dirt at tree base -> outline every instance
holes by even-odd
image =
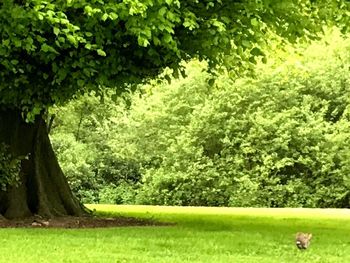
[[[68,229],[91,228],[97,228],[120,227],[145,226],[167,226],[174,225],[170,223],[158,222],[153,220],[132,218],[130,217],[115,217],[111,218],[99,217],[59,217],[48,219],[33,217],[29,218],[21,219],[17,219],[7,220],[9,219],[0,218],[0,228],[64,228]]]

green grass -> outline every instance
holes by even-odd
[[[95,208],[98,213],[110,216],[122,215],[156,219],[168,222],[175,222],[177,226],[147,227],[128,227],[104,229],[72,229],[68,230],[56,229],[0,229],[1,256],[0,262],[143,262],[168,262],[172,263],[181,262],[286,262],[290,263],[295,262],[350,262],[350,214],[348,210],[322,209],[255,209],[172,207],[90,205],[89,208]],[[299,251],[294,244],[294,236],[297,231],[313,232],[314,237],[310,248],[305,251]]]

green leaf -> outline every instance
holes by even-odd
[[[159,38],[155,36],[152,37],[152,38],[154,45],[158,46],[159,44],[160,46],[161,42]]]
[[[72,35],[67,35],[67,38],[69,42],[73,44],[73,45],[77,47],[78,45],[78,41],[76,37]]]
[[[258,63],[257,62],[254,56],[249,58],[249,62],[250,62],[254,64]]]
[[[116,13],[112,12],[109,14],[110,19],[115,20],[119,17],[118,16]]]
[[[20,39],[16,38],[13,40],[13,41],[15,45],[15,47],[21,47],[22,45],[22,41]]]
[[[84,80],[79,79],[77,82],[77,83],[79,87],[83,87],[85,83]]]
[[[196,21],[192,19],[185,18],[183,25],[185,27],[189,29],[190,30],[192,30],[198,27],[198,25]]]
[[[259,24],[258,20],[256,18],[252,18],[250,21],[252,26],[257,27]]]
[[[85,46],[86,49],[90,50],[92,46],[90,43],[87,43]]]
[[[63,37],[58,37],[58,41],[62,43],[65,43],[65,38]]]
[[[105,50],[104,52],[102,49],[97,49],[97,54],[101,56],[106,56]]]
[[[217,20],[213,20],[212,23],[216,28],[217,26],[218,31],[221,32],[225,31],[225,24]]]
[[[172,36],[169,34],[164,34],[163,39],[164,42],[167,43],[171,42],[172,40]]]
[[[91,6],[85,6],[84,8],[84,12],[89,15],[93,14],[92,13],[92,9],[93,10]]]
[[[146,47],[150,44],[148,40],[149,39],[144,38],[146,37],[139,36],[138,39],[138,45],[143,46],[141,47]]]
[[[169,84],[171,84],[172,79],[171,78],[169,75],[166,75],[164,76],[168,83]]]
[[[262,50],[256,47],[255,47],[249,52],[254,56],[264,56],[264,52],[260,51]]]
[[[2,40],[2,45],[8,47],[10,46],[10,40],[8,39],[4,39],[6,40]]]
[[[242,45],[245,47],[249,48],[253,45],[252,44],[250,41],[246,40],[242,40]]]
[[[211,87],[213,87],[215,83],[215,79],[214,78],[210,78],[208,81],[208,85]]]
[[[159,9],[158,14],[161,16],[165,16],[163,15],[167,12],[167,8],[165,7],[163,7]]]
[[[57,37],[59,35],[60,31],[60,29],[56,27],[54,27],[53,30],[54,33]]]
[[[45,43],[41,45],[41,50],[46,53],[50,53],[49,52],[53,53],[58,54],[58,53],[53,47],[48,45]]]
[[[101,18],[102,21],[106,21],[109,17],[110,16],[106,13],[104,13]]]

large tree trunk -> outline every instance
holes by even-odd
[[[10,110],[0,110],[0,142],[7,145],[12,156],[16,157],[23,156],[29,157],[21,161],[21,167],[19,175],[19,184],[8,187],[6,191],[0,192],[0,214],[7,218],[19,218],[31,216],[37,214],[45,217],[66,216],[64,215],[80,216],[85,214],[85,209],[77,200],[72,193],[65,177],[59,165],[48,136],[46,123],[42,117],[37,117],[33,123],[26,123],[21,116],[20,111]]]

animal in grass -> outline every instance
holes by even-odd
[[[299,249],[307,249],[309,247],[311,238],[312,238],[312,234],[310,233],[306,233],[298,232],[295,239],[296,245]]]

